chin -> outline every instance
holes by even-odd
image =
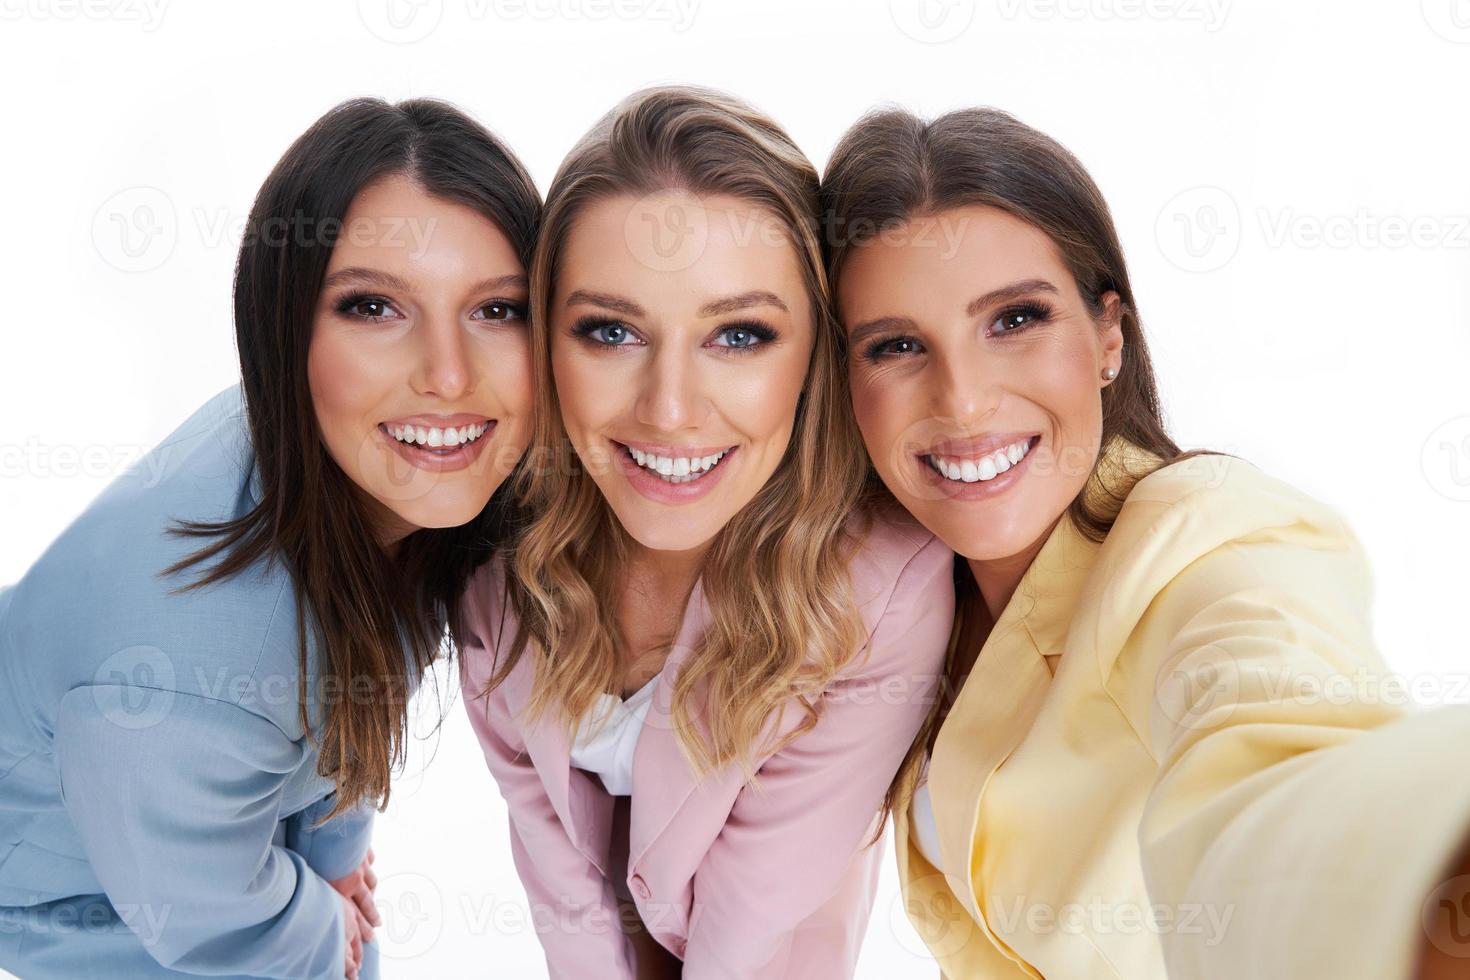
[[[437,499],[433,496],[408,504],[400,504],[392,507],[393,512],[402,520],[417,528],[427,528],[442,529],[462,526],[475,520],[488,503],[489,497],[467,497],[456,496],[445,499]]]
[[[707,527],[704,522],[691,522],[674,519],[668,514],[647,515],[642,513],[630,520],[615,512],[616,517],[628,535],[641,546],[651,551],[670,552],[682,552],[698,548],[712,541],[723,524]]]

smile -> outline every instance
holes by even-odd
[[[967,484],[990,482],[1019,464],[1025,459],[1039,442],[1039,437],[1025,437],[983,454],[952,455],[935,453],[922,454],[921,458],[937,473],[948,481]]]
[[[475,462],[492,439],[497,424],[496,420],[474,415],[462,414],[451,416],[423,416],[385,421],[377,425],[378,432],[393,452],[419,470],[434,473],[447,473],[463,470]]]
[[[471,444],[480,438],[492,424],[489,419],[482,422],[458,426],[442,427],[384,422],[381,427],[398,442],[430,449],[443,449],[451,451],[460,446]]]
[[[645,451],[636,447],[620,443],[621,448],[638,467],[673,485],[696,482],[703,479],[717,467],[734,447],[707,454],[663,455]]]

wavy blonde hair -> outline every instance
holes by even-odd
[[[701,195],[731,195],[774,216],[791,236],[808,292],[816,338],[788,449],[775,474],[717,535],[703,563],[702,580],[713,618],[675,679],[672,712],[675,733],[697,776],[735,761],[752,781],[754,751],[772,714],[794,700],[807,715],[782,744],[816,724],[819,692],[862,646],[866,635],[849,586],[847,564],[861,528],[849,528],[866,472],[866,455],[848,406],[838,324],[833,317],[817,227],[818,173],[776,123],[746,104],[715,90],[678,86],[639,90],[605,115],[569,153],[551,185],[531,274],[532,342],[537,411],[532,445],[516,487],[532,518],[507,555],[507,601],[521,627],[486,689],[497,686],[524,655],[535,659],[534,691],[526,712],[531,719],[556,708],[570,738],[599,695],[614,688],[625,650],[615,621],[615,596],[630,541],[567,439],[552,378],[549,311],[559,257],[577,217],[590,203],[615,196],[682,190]],[[709,684],[702,705],[693,703],[700,682]]]

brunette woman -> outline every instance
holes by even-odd
[[[1405,978],[1425,937],[1420,914],[1439,915],[1432,895],[1470,821],[1470,781],[1453,776],[1470,728],[1465,708],[1408,716],[1380,693],[1389,674],[1371,640],[1369,574],[1361,544],[1338,513],[1237,457],[1181,451],[1166,430],[1135,297],[1108,207],[1080,163],[1055,141],[1001,112],[973,108],[927,122],[899,110],[880,111],[856,123],[835,149],[824,184],[832,272],[846,334],[854,408],[878,478],[905,508],[960,553],[963,594],[949,662],[951,679],[900,783],[898,857],[910,915],[949,978]],[[1249,387],[1249,363],[1230,366]]]
[[[242,382],[209,401],[70,525],[16,585],[0,592],[0,967],[33,978],[222,976],[336,978],[375,975],[370,824],[403,752],[408,699],[437,654],[470,572],[504,536],[510,507],[496,490],[514,468],[528,437],[531,406],[526,273],[541,208],[532,181],[505,145],[456,109],[427,99],[391,104],[364,98],[335,107],[294,142],[256,197],[238,259],[234,299]]]

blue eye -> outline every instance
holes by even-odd
[[[627,328],[618,324],[609,324],[594,329],[591,333],[593,337],[601,342],[610,346],[619,346],[631,335]]]
[[[636,336],[626,323],[593,316],[581,319],[573,326],[571,331],[574,336],[585,339],[598,346],[611,347],[633,346]]]
[[[756,323],[729,325],[720,329],[717,335],[715,346],[731,350],[749,350],[770,342],[776,338],[776,332],[765,325]]]

